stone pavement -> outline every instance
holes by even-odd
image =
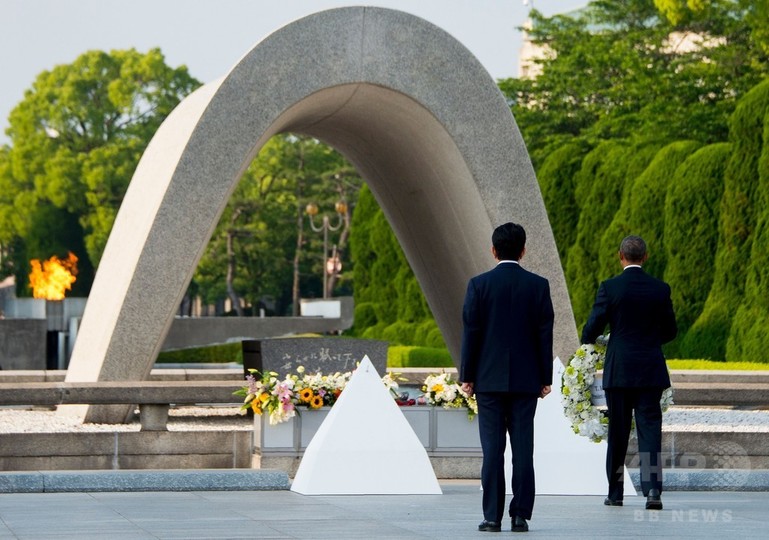
[[[528,537],[509,531],[509,519],[501,533],[478,533],[481,497],[478,481],[443,481],[443,495],[336,496],[303,496],[287,490],[269,491],[159,491],[36,493],[0,493],[0,539],[110,540],[121,539],[366,539],[466,539],[512,537]],[[675,491],[663,493],[664,510],[660,512],[645,511],[643,496],[626,498],[624,508],[605,507],[598,496],[542,496],[537,498],[529,537],[583,539],[608,538],[738,538],[742,540],[767,537],[769,492],[695,492]]]

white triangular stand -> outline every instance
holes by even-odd
[[[306,495],[379,494],[443,494],[425,449],[385,386],[369,358],[365,356],[307,447],[292,484],[291,491]]]
[[[552,392],[538,403],[535,419],[535,432],[534,453],[536,494],[541,495],[607,495],[608,485],[606,475],[606,442],[594,443],[587,438],[574,433],[568,420],[564,414],[561,399],[561,379],[564,367],[559,358],[555,358],[554,365]],[[506,468],[505,472],[509,494],[511,485],[512,463],[509,439],[505,457]],[[625,497],[637,495],[626,467],[625,469],[624,482]]]

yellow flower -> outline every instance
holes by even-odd
[[[260,394],[259,398],[262,403],[264,403],[270,399],[270,395],[268,393],[264,392]]]
[[[299,397],[300,401],[304,402],[308,402],[312,399],[314,394],[312,389],[310,388],[303,388],[299,393]]]
[[[322,408],[323,404],[323,398],[320,396],[316,395],[314,396],[313,396],[310,402],[310,407],[314,409]]]
[[[252,409],[255,414],[259,414],[260,415],[262,414],[262,410],[260,404],[256,400],[252,400],[250,404]]]
[[[443,391],[444,389],[443,385],[439,383],[435,384],[434,384],[431,389],[432,392],[439,393]]]

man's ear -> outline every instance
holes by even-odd
[[[497,254],[497,252],[494,246],[492,244],[491,248],[491,252],[495,260],[499,260]]]

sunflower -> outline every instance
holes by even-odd
[[[315,409],[321,408],[323,405],[323,398],[318,395],[314,395],[310,401],[310,408]]]
[[[313,399],[314,395],[314,393],[312,389],[308,387],[306,387],[299,391],[299,397],[300,401],[305,403],[309,402]]]

